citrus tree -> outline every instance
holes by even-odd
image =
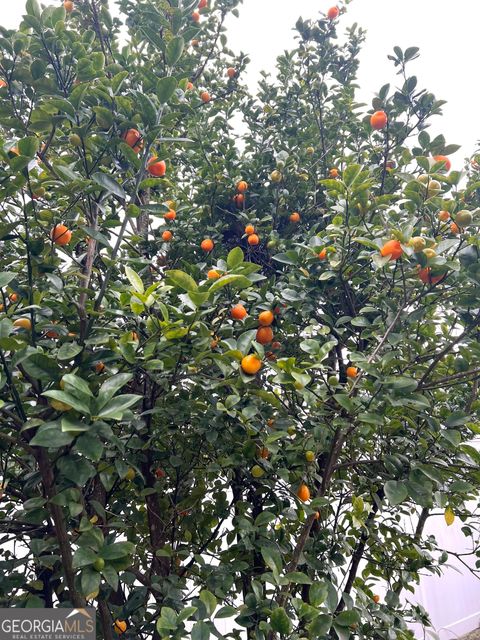
[[[355,100],[358,57],[365,33],[355,25],[340,31],[343,3],[312,21],[297,21],[297,46],[279,57],[275,79],[264,76],[254,96],[245,87],[246,56],[228,50],[224,24],[240,0],[119,0],[120,18],[112,17],[106,0],[68,0],[56,7],[29,0],[19,30],[1,30],[0,87],[0,255],[1,507],[0,596],[4,607],[96,606],[100,638],[206,639],[413,638],[408,622],[429,623],[427,612],[408,598],[422,574],[438,573],[455,550],[441,550],[427,525],[439,515],[445,528],[459,517],[473,557],[478,553],[478,454],[471,442],[478,430],[480,266],[476,211],[480,191],[480,157],[453,171],[448,156],[459,148],[426,132],[443,103],[419,86],[407,67],[419,50],[393,48],[394,85],[383,85],[368,108]]]

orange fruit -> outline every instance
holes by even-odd
[[[353,366],[349,366],[348,368],[347,366],[346,373],[347,377],[351,378],[355,378],[356,377],[358,373],[358,369],[357,368]]]
[[[265,327],[269,326],[273,323],[274,319],[274,315],[273,315],[272,311],[267,310],[260,313],[258,317],[258,321],[260,325]]]
[[[129,146],[137,153],[142,149],[143,145],[142,137],[139,131],[133,128],[127,130],[122,137],[125,142]]]
[[[46,337],[53,339],[57,339],[59,336],[58,332],[57,332],[54,330],[50,330],[45,333]]]
[[[189,91],[193,90],[194,86],[192,82],[189,81],[186,86],[186,90]]]
[[[238,192],[243,193],[247,191],[249,186],[247,182],[243,180],[242,180],[238,182],[237,187]]]
[[[63,5],[67,13],[71,13],[73,11],[74,7],[74,2],[71,0],[64,0],[64,1]]]
[[[370,121],[371,127],[376,130],[380,130],[386,127],[388,121],[387,114],[382,110],[376,112],[371,116]]]
[[[200,43],[201,42],[197,39],[192,39],[191,44],[194,47],[198,47]]]
[[[205,103],[207,103],[211,100],[210,95],[207,91],[203,91],[200,95],[201,100]]]
[[[322,260],[326,259],[327,255],[327,251],[326,248],[324,248],[318,253],[318,257],[321,261]]]
[[[171,209],[164,215],[164,219],[170,221],[172,221],[176,219],[176,212],[172,209]]]
[[[298,212],[294,212],[289,216],[290,222],[294,223],[298,223],[300,220],[300,215]]]
[[[253,225],[249,224],[245,226],[245,234],[250,235],[255,233],[255,229]]]
[[[339,172],[337,168],[331,168],[329,171],[329,177],[331,178],[335,178],[339,177]]]
[[[208,5],[208,0],[200,0],[198,7],[200,10],[207,7]]]
[[[390,256],[390,260],[396,260],[401,257],[403,253],[403,248],[402,250],[401,243],[397,240],[391,240],[386,242],[380,250],[380,252],[383,257]]]
[[[211,349],[215,349],[218,345],[219,343],[219,339],[217,338],[213,338],[210,343],[210,347]]]
[[[273,341],[271,347],[272,345],[272,349],[277,350],[281,349],[282,345],[279,341]]]
[[[198,11],[194,11],[191,16],[193,21],[197,23],[200,21],[200,15]]]
[[[231,79],[235,78],[237,74],[236,70],[234,68],[230,67],[227,70],[227,76]]]
[[[150,175],[157,177],[163,177],[166,173],[166,164],[164,160],[158,160],[158,156],[152,156],[149,160],[147,165],[147,169]]]
[[[54,243],[58,245],[63,246],[67,245],[71,241],[72,233],[66,226],[62,224],[58,224],[52,229],[50,233],[50,237]]]
[[[131,331],[130,334],[130,340],[133,341],[137,342],[139,341],[139,337],[137,332],[135,331]]]
[[[268,420],[267,418],[267,424],[269,428],[273,428],[274,426],[274,422],[275,422],[273,418],[269,418]]]
[[[425,284],[431,285],[431,286],[436,284],[442,280],[443,280],[446,274],[442,274],[435,276],[431,276],[431,268],[428,267],[418,270],[418,275],[421,281]]]
[[[462,233],[461,232],[461,228],[454,222],[453,221],[450,225],[450,229],[451,233],[456,234]]]
[[[443,168],[440,170],[448,171],[446,172],[450,171],[451,167],[451,162],[449,158],[443,155],[436,155],[432,157],[434,158],[435,163],[442,162],[442,161],[445,163]]]
[[[242,304],[239,303],[232,307],[231,312],[230,311],[231,317],[235,320],[243,320],[248,314],[245,308]]]
[[[259,357],[255,354],[250,354],[242,358],[241,363],[241,367],[244,373],[250,375],[254,375],[258,373],[262,366],[262,362]]]
[[[263,459],[268,459],[270,455],[268,448],[263,446],[263,447],[260,448],[259,453],[259,457]]]
[[[4,305],[2,304],[0,304],[0,312],[3,312],[4,310]]]
[[[443,222],[447,222],[450,218],[450,213],[447,211],[443,210],[438,213],[438,219]]]
[[[296,494],[299,499],[304,502],[310,499],[310,491],[307,485],[303,484],[301,484],[298,489]]]
[[[95,365],[95,369],[96,373],[100,374],[101,373],[105,370],[105,365],[103,362],[99,362]]]
[[[270,326],[264,326],[259,328],[258,329],[256,335],[256,341],[260,344],[264,345],[268,344],[272,342],[274,336],[273,331]]]
[[[214,247],[214,242],[209,238],[207,238],[202,241],[200,246],[202,250],[207,251],[205,252],[210,252],[212,251]]]
[[[374,595],[372,599],[373,599],[373,600],[377,605],[380,601],[380,596],[378,595]]]
[[[114,626],[114,631],[119,635],[124,634],[127,628],[127,623],[123,620],[116,619],[113,626]]]
[[[329,9],[327,13],[327,16],[329,20],[333,20],[337,18],[339,14],[339,8],[336,6],[334,6]]]
[[[31,320],[26,317],[22,317],[24,318],[19,318],[14,321],[13,324],[14,327],[21,328],[29,331],[32,327]]]
[[[2,88],[8,85],[7,84],[3,79],[2,79],[0,79],[0,88]]]
[[[221,277],[220,273],[216,270],[212,269],[208,271],[207,276],[208,279],[217,279]]]
[[[172,232],[168,230],[167,230],[162,233],[162,238],[164,242],[169,242],[172,240],[173,236]]]
[[[250,246],[255,246],[259,244],[260,240],[258,235],[254,233],[253,233],[249,235],[247,241]]]
[[[238,208],[242,208],[243,205],[245,200],[245,196],[243,194],[239,193],[234,196],[234,201],[237,207]]]
[[[12,293],[11,295],[10,293],[9,300],[13,303],[14,303],[18,301],[18,294],[16,293]]]

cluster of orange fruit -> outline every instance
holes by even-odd
[[[132,148],[134,152],[138,154],[143,149],[143,138],[140,132],[134,128],[130,128],[122,134],[122,138],[128,146]],[[147,163],[147,170],[149,174],[155,177],[161,177],[165,176],[167,167],[165,160],[159,160],[156,155],[150,157]]]

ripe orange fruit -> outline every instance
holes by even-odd
[[[373,600],[377,605],[380,601],[380,596],[378,595],[374,595],[372,599],[373,599]]]
[[[431,267],[427,267],[418,270],[418,275],[421,281],[425,284],[434,285],[443,280],[446,274],[442,274],[435,276],[431,276]]]
[[[322,260],[326,259],[327,255],[327,251],[326,248],[324,248],[318,253],[318,257],[321,261]]]
[[[329,20],[333,20],[337,18],[339,14],[339,8],[336,6],[334,6],[329,9],[327,13],[327,16]]]
[[[329,171],[329,177],[331,178],[335,178],[339,177],[339,172],[337,168],[331,168]]]
[[[100,374],[101,373],[105,370],[105,365],[103,362],[99,362],[95,365],[95,369],[96,373]]]
[[[172,240],[173,236],[172,232],[168,230],[167,230],[162,233],[162,238],[164,242],[169,242]]]
[[[139,131],[133,128],[127,130],[122,137],[125,142],[129,146],[137,153],[142,149],[143,145],[142,137]]]
[[[205,252],[210,252],[212,251],[214,247],[214,242],[209,238],[207,238],[202,241],[200,246],[202,250],[207,251]]]
[[[320,518],[320,512],[318,511],[316,511],[314,515],[314,519],[317,520],[321,519]]]
[[[347,377],[351,378],[355,378],[356,377],[358,373],[358,369],[357,368],[353,366],[349,366],[348,368],[347,366],[346,373]]]
[[[210,95],[207,91],[203,91],[200,95],[201,100],[205,103],[207,103],[211,100]]]
[[[268,459],[270,455],[268,448],[263,446],[263,447],[260,448],[259,453],[259,457],[263,459]]]
[[[114,631],[119,635],[124,634],[127,628],[127,623],[123,620],[116,619],[114,623]]]
[[[217,279],[221,277],[221,274],[216,270],[212,269],[208,271],[207,276],[208,279]]]
[[[436,164],[437,163],[442,161],[445,163],[443,169],[440,169],[448,172],[451,168],[451,162],[449,158],[443,155],[437,155],[433,156],[433,158]]]
[[[264,345],[268,344],[272,342],[274,336],[273,331],[270,326],[264,326],[259,328],[258,329],[256,335],[256,341],[260,344]]]
[[[454,222],[453,221],[450,225],[450,227],[451,233],[456,234],[462,233],[461,232],[461,228]]]
[[[12,293],[11,295],[10,293],[9,300],[13,303],[14,303],[18,301],[18,294],[16,293]]]
[[[176,219],[176,212],[172,209],[171,209],[164,215],[164,219],[168,221],[172,221]]]
[[[310,499],[310,491],[307,485],[303,484],[301,484],[298,489],[297,492],[297,496],[300,500],[304,502]]]
[[[258,373],[262,366],[262,362],[259,357],[255,354],[250,354],[242,358],[241,363],[241,367],[244,373],[250,375],[254,375]]]
[[[163,478],[166,476],[166,472],[161,468],[157,468],[154,473],[156,478],[159,479]]]
[[[245,226],[245,234],[250,235],[255,233],[255,229],[253,225],[249,224]]]
[[[281,349],[282,345],[279,341],[273,341],[271,347],[272,345],[272,349],[277,350]]]
[[[443,222],[447,222],[450,218],[450,213],[447,211],[443,210],[438,213],[438,219]]]
[[[373,129],[378,130],[384,129],[388,121],[387,114],[382,110],[374,112],[370,119],[370,123]]]
[[[269,428],[273,428],[274,426],[274,422],[275,422],[273,418],[269,418],[268,420],[267,418],[267,424]]]
[[[8,85],[7,84],[3,79],[2,79],[0,79],[0,88],[2,88]]]
[[[14,321],[13,324],[14,327],[21,328],[30,331],[32,327],[31,321],[29,318],[23,317],[24,318],[19,318]]]
[[[401,243],[397,240],[391,240],[386,242],[380,250],[380,252],[383,257],[390,256],[390,260],[396,260],[401,257],[403,253],[403,248],[402,250]]]
[[[200,21],[200,13],[198,11],[194,11],[191,16],[193,21],[197,23]]]
[[[200,10],[207,7],[208,5],[208,0],[200,0],[198,7]]]
[[[258,321],[261,326],[269,326],[273,323],[274,319],[274,315],[273,315],[272,311],[267,310],[260,313],[258,317]]]
[[[59,336],[58,332],[57,332],[54,330],[50,330],[45,333],[46,337],[53,339],[57,339]]]
[[[157,177],[163,177],[166,173],[166,164],[164,160],[158,160],[158,156],[152,156],[149,160],[147,165],[147,169],[150,175]]]
[[[189,91],[193,90],[194,86],[192,82],[189,81],[186,86],[186,90]]]
[[[243,193],[247,191],[249,186],[247,182],[243,180],[242,180],[238,182],[237,187],[238,192]]]
[[[248,314],[245,308],[242,304],[239,303],[232,307],[231,312],[231,317],[235,320],[243,320]]]
[[[244,204],[245,198],[243,194],[239,193],[234,196],[234,201],[237,207],[238,208],[242,208],[243,204]]]
[[[235,78],[237,74],[236,70],[233,68],[231,67],[227,69],[227,76],[231,79]]]
[[[64,0],[64,2],[63,4],[65,9],[67,13],[71,13],[73,11],[74,7],[74,2],[71,0]]]
[[[259,244],[260,240],[258,235],[254,233],[253,233],[249,235],[247,241],[250,246],[255,246]]]
[[[201,42],[197,39],[192,39],[191,44],[194,47],[198,47],[200,43]]]
[[[289,218],[291,223],[298,223],[300,220],[300,214],[297,212],[293,212],[290,216]]]
[[[50,233],[50,237],[54,243],[58,245],[63,246],[67,245],[71,241],[72,233],[66,226],[62,224],[58,224],[52,229]]]

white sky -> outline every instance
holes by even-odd
[[[444,133],[448,143],[462,144],[462,149],[457,155],[457,161],[473,152],[480,137],[480,119],[477,115],[480,103],[480,84],[478,80],[478,26],[480,22],[480,1],[470,0],[353,0],[341,22],[345,26],[354,22],[367,29],[367,40],[362,53],[359,82],[361,89],[360,100],[369,103],[375,92],[386,82],[395,84],[396,78],[393,66],[386,57],[395,44],[404,49],[411,45],[420,47],[421,58],[410,64],[411,72],[419,77],[418,87],[432,91],[437,97],[449,101],[444,107],[444,116],[432,129],[432,133]],[[305,18],[314,17],[334,4],[335,0],[244,0],[239,19],[231,18],[229,22],[229,43],[232,49],[248,53],[252,61],[246,79],[253,86],[260,70],[273,71],[276,56],[292,45],[294,24],[300,15]],[[10,29],[18,23],[24,10],[24,0],[0,0],[2,7],[0,23]]]

